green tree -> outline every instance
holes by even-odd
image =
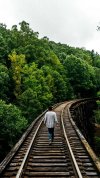
[[[11,148],[13,145],[21,135],[23,132],[23,130],[25,130],[27,126],[27,121],[22,115],[20,110],[15,106],[11,104],[6,104],[4,101],[0,100],[0,138],[4,138],[2,139],[5,140],[7,146],[8,144]]]
[[[22,54],[18,55],[17,55],[15,51],[13,53],[8,56],[10,61],[11,61],[11,63],[12,77],[13,78],[15,85],[14,94],[17,99],[18,97],[21,93],[21,76],[22,68],[25,63],[25,55]]]
[[[27,89],[20,95],[19,100],[19,104],[20,108],[22,111],[23,115],[27,118],[29,124],[30,123],[42,112],[42,105],[38,99],[37,94],[37,92],[30,88]]]
[[[8,100],[9,86],[10,79],[9,74],[9,72],[6,66],[0,63],[0,98],[7,101]]]
[[[65,75],[63,70],[59,72],[61,72],[61,75],[58,71],[54,70],[55,69],[51,66],[46,66],[44,65],[41,69],[43,70],[46,81],[47,84],[49,88],[52,93],[53,97],[53,101],[54,103],[58,102],[63,101],[73,96],[72,88],[71,87],[67,77]]]
[[[49,89],[50,88],[46,85],[46,81],[42,70],[38,69],[36,64],[34,62],[30,64],[32,65],[27,65],[27,64],[23,67],[22,80],[22,93],[19,98],[19,104],[25,116],[26,117],[30,120],[32,121],[41,111],[47,107],[47,103],[48,104],[51,102],[52,98],[52,94]]]
[[[73,87],[76,95],[79,93],[82,95],[80,96],[84,96],[84,97],[88,95],[89,97],[90,95],[88,94],[93,94],[93,91],[95,91],[96,80],[95,79],[95,72],[94,68],[85,61],[80,59],[81,58],[77,58],[76,56],[71,55],[69,56],[68,56],[64,62],[64,66],[66,71],[67,78],[68,77],[72,87]]]
[[[7,57],[9,52],[8,45],[8,39],[10,35],[10,31],[8,30],[7,29],[5,24],[0,23],[0,63],[6,64]]]
[[[95,102],[97,102],[97,109],[94,111],[95,121],[97,124],[100,124],[100,99],[99,99]],[[97,97],[100,98],[100,91],[97,92]]]

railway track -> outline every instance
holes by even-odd
[[[99,170],[100,166],[99,163],[95,164],[92,159],[84,145],[82,141],[83,137],[82,134],[80,138],[80,133],[74,129],[76,129],[76,127],[71,119],[71,114],[70,116],[69,108],[71,104],[71,102],[65,102],[55,107],[55,109],[54,109],[57,114],[58,119],[58,123],[56,127],[55,128],[55,135],[54,142],[50,145],[49,146],[48,140],[47,129],[44,124],[43,120],[44,116],[44,114],[43,114],[35,121],[34,122],[16,145],[0,165],[0,177],[3,178],[17,178],[24,177],[22,178],[36,177],[41,178],[39,177],[46,178],[44,177],[51,178],[58,177],[65,178],[63,177],[78,178],[99,178],[100,174],[99,175],[100,168]]]

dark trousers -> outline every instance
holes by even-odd
[[[54,137],[54,128],[48,128],[48,136],[49,140],[53,141]]]

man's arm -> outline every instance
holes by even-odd
[[[56,113],[55,114],[55,122],[58,123],[58,121]]]
[[[46,122],[46,115],[45,113],[44,120],[44,125]]]

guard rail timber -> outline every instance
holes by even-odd
[[[89,154],[95,165],[95,166],[99,173],[100,173],[100,162],[99,158],[98,158],[93,150],[85,138],[81,132],[72,118],[71,113],[71,111],[74,107],[74,109],[85,103],[94,102],[99,99],[100,99],[100,98],[84,98],[86,99],[81,99],[73,101],[69,106],[69,114],[71,122],[77,133],[81,140],[83,144],[83,145]]]

